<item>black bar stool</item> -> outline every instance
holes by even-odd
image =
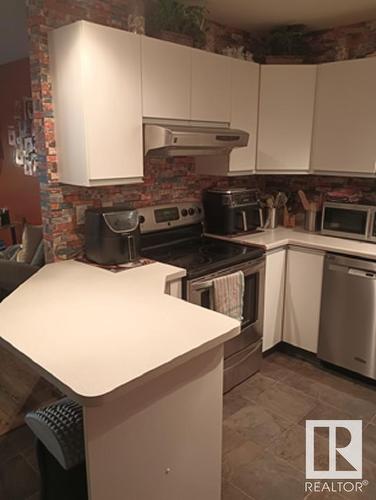
[[[63,399],[43,409],[27,413],[25,419],[26,423],[36,436],[36,449],[41,478],[41,500],[88,500],[83,427],[83,416],[81,406],[69,399]]]

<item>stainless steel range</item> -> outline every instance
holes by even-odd
[[[203,211],[201,203],[184,203],[143,208],[139,210],[141,226],[141,255],[162,262],[186,269],[187,275],[183,284],[183,298],[191,302],[214,310],[213,279],[241,270],[244,274],[245,282],[243,317],[241,334],[225,344],[224,388],[226,392],[259,370],[262,356],[263,306],[265,267],[264,252],[259,248],[241,245],[204,236],[203,231]]]

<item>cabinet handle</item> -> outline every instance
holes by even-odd
[[[243,228],[243,229],[245,232],[248,231],[248,227],[246,214],[245,211],[242,211],[241,214],[242,214]]]

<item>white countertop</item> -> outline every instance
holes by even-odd
[[[240,331],[240,323],[228,317],[165,294],[165,282],[184,277],[185,270],[159,263],[155,263],[116,274],[96,267],[72,261],[47,265],[0,304],[0,339],[4,345],[26,360],[44,376],[66,393],[86,406],[102,404],[104,398],[114,397],[117,390],[128,390],[236,336]]]
[[[322,235],[318,233],[311,233],[306,231],[301,228],[292,229],[281,227],[271,230],[269,229],[259,233],[235,237],[227,240],[244,244],[249,244],[259,246],[268,251],[289,245],[294,245],[319,250],[345,254],[370,259],[376,259],[376,244],[341,238]]]

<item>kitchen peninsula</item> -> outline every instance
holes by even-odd
[[[239,334],[240,326],[238,321],[165,294],[166,284],[178,282],[185,274],[184,270],[167,265],[155,263],[118,273],[72,261],[47,265],[0,305],[1,323],[1,344],[19,356],[71,398],[83,405],[88,486],[91,500],[145,499],[163,500],[167,498],[219,500],[221,487],[221,448],[222,414],[223,343]]]

